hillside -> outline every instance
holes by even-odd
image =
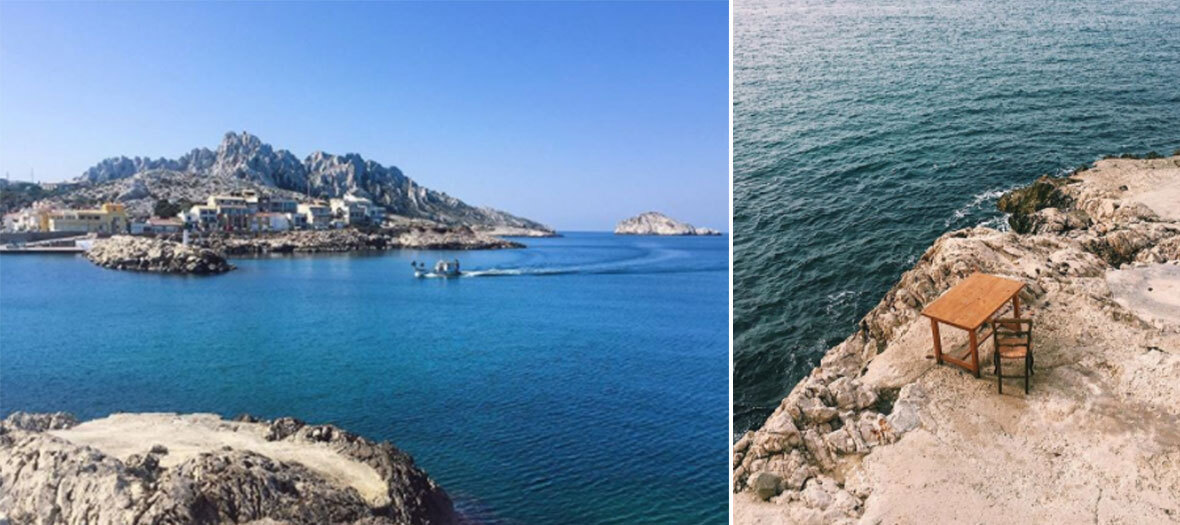
[[[385,166],[354,153],[339,155],[316,151],[301,161],[286,149],[276,149],[247,132],[231,133],[226,134],[217,149],[197,148],[175,159],[161,159],[119,157],[109,158],[88,169],[75,180],[79,187],[60,196],[63,201],[116,201],[124,203],[133,214],[149,214],[158,200],[166,199],[172,202],[198,202],[212,193],[251,189],[267,194],[295,198],[329,198],[352,194],[364,196],[386,207],[389,214],[453,225],[465,225],[484,230],[515,230],[527,235],[546,235],[554,233],[552,229],[540,223],[491,208],[473,206],[447,194],[421,186],[393,166]]]

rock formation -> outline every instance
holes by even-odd
[[[1012,214],[1012,233],[979,227],[944,234],[861,321],[856,332],[828,351],[810,375],[799,382],[760,429],[746,433],[733,445],[734,523],[1153,522],[1176,522],[1180,516],[1180,350],[1180,228],[1180,158],[1146,160],[1110,159],[1063,179],[1042,179],[1002,197],[999,206]],[[981,379],[949,365],[934,365],[929,321],[918,314],[926,305],[976,270],[1024,281],[1022,316],[1032,317],[1036,363],[1029,396],[1015,385],[997,395],[989,341],[980,345]],[[966,333],[943,329],[943,351],[963,351]]]
[[[176,242],[165,240],[121,235],[95,241],[93,247],[85,253],[86,258],[97,265],[111,269],[169,273],[198,274],[215,274],[227,272],[234,268],[222,255],[212,250],[193,246],[186,246]]]
[[[245,415],[228,422],[213,414],[120,414],[80,424],[67,414],[34,414],[14,413],[0,425],[0,523],[127,524],[281,523],[304,524],[451,524],[457,521],[450,498],[408,456],[387,442],[378,444],[330,425],[309,425],[290,417],[264,422]]]
[[[624,235],[721,235],[718,231],[707,228],[698,228],[671,218],[657,212],[646,212],[637,216],[621,221],[616,227],[613,233]]]
[[[87,170],[77,180],[82,186],[60,198],[65,201],[88,201],[119,200],[134,214],[148,214],[156,200],[203,202],[209,194],[248,189],[265,194],[288,198],[312,197],[327,198],[351,194],[368,197],[394,215],[431,221],[446,225],[466,225],[477,229],[514,228],[536,235],[554,235],[553,230],[539,223],[490,208],[472,206],[446,194],[422,187],[394,167],[387,167],[356,154],[336,155],[316,151],[302,161],[285,149],[276,150],[250,133],[226,133],[216,152],[200,147],[176,159],[110,158]]]
[[[417,226],[411,227],[365,231],[350,228],[329,230],[308,230],[272,233],[236,234],[213,233],[203,237],[193,237],[193,243],[227,255],[252,255],[290,253],[353,252],[406,249],[469,250],[523,248],[522,244],[494,237],[467,227],[428,227]]]

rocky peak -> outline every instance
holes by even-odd
[[[126,193],[126,178],[156,170],[162,185],[166,181],[174,186],[178,183],[193,192],[211,193],[225,187],[247,185],[265,191],[268,187],[322,198],[337,197],[350,193],[367,196],[393,213],[411,218],[489,228],[508,226],[550,235],[553,231],[543,225],[496,210],[473,207],[448,195],[419,186],[394,166],[386,166],[353,153],[338,155],[316,151],[301,161],[288,150],[273,148],[258,137],[244,131],[226,133],[216,151],[198,147],[177,160],[118,157],[107,159],[83,173],[77,180],[92,186],[108,184],[121,186],[117,191],[104,191],[112,188],[95,188],[88,193],[96,195],[124,195],[130,205],[150,209],[152,203],[146,201],[165,197],[167,193],[176,193],[176,187],[154,188]]]

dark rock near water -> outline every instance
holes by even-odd
[[[223,256],[212,250],[182,244],[160,239],[126,236],[116,236],[108,239],[98,240],[90,250],[86,252],[86,258],[97,265],[111,269],[184,274],[217,274],[227,272],[234,269]]]
[[[998,199],[997,206],[1001,211],[1009,214],[1009,226],[1018,233],[1030,233],[1036,225],[1033,216],[1035,212],[1047,208],[1055,208],[1062,210],[1070,208],[1073,203],[1073,198],[1061,191],[1061,186],[1071,183],[1071,179],[1043,176],[1030,185],[1007,192]]]

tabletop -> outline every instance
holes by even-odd
[[[981,273],[974,273],[953,287],[923,310],[922,315],[926,316],[965,330],[972,330],[977,328],[1017,293],[1025,284],[1014,280]]]

